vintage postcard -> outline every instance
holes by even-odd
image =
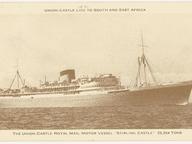
[[[192,83],[192,2],[84,2],[34,3],[0,3],[0,109],[0,141],[33,140],[148,140],[192,140],[192,99],[191,95]]]

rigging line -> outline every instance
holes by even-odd
[[[144,68],[144,82],[147,86],[148,83],[147,82],[146,69],[145,56],[143,54],[142,59],[144,60],[142,60]]]
[[[141,83],[141,58],[139,58],[139,83],[141,86],[142,81]]]
[[[24,83],[20,75],[19,71],[17,71],[17,75],[18,75],[21,82],[24,88]]]
[[[156,79],[154,75],[151,67],[148,62],[147,58],[145,56],[146,63],[150,72],[151,75],[154,82],[157,83]]]
[[[139,69],[139,56],[138,58],[138,69],[135,82],[135,86],[137,86],[138,82]]]
[[[17,76],[17,75],[16,73],[13,79],[9,88],[10,89],[11,89],[14,82]]]
[[[18,70],[17,73],[17,81],[18,88],[19,90],[20,86],[19,83],[20,85],[19,81]]]
[[[135,86],[138,86],[138,83],[142,84],[141,83],[140,70],[141,65],[140,58],[139,56],[138,58],[138,69],[135,83]]]

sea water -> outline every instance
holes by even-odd
[[[80,129],[142,129],[181,129],[192,129],[192,104],[183,106],[175,105],[163,105],[159,106],[155,105],[142,106],[138,105],[137,106],[115,107],[103,107],[65,108],[0,108],[0,130],[19,129]]]

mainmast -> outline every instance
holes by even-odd
[[[145,87],[150,85],[149,83],[149,79],[147,79],[147,70],[148,70],[151,76],[154,83],[156,83],[156,80],[154,76],[150,65],[149,64],[147,59],[145,55],[145,51],[144,50],[146,46],[144,44],[143,37],[143,33],[141,33],[141,45],[142,53],[140,57],[138,57],[138,70],[136,78],[135,86],[137,87],[141,87],[143,86]],[[142,80],[142,74],[144,78]],[[143,75],[142,73],[143,71]]]
[[[141,44],[142,52],[141,61],[143,62],[144,70],[144,85],[147,85],[147,81],[146,72],[146,61],[147,61],[145,57],[144,49],[145,45],[144,47],[143,37],[143,33],[141,33]]]

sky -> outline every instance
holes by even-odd
[[[192,60],[191,56],[192,52],[192,13],[141,13],[137,14],[117,13],[73,13],[59,14],[55,13],[47,14],[44,13],[34,14],[25,13],[19,14],[0,13],[0,65],[1,69],[0,74],[0,88],[8,88],[18,68],[20,73],[28,85],[39,85],[39,80],[43,80],[45,75],[49,81],[57,80],[60,71],[67,69],[75,69],[77,77],[85,75],[91,76],[103,73],[111,73],[121,77],[126,83],[130,83],[135,80],[137,69],[137,57],[141,55],[141,32],[142,30],[145,46],[146,44],[145,53],[147,57],[155,75],[159,81],[165,81],[188,80],[192,79]]]

